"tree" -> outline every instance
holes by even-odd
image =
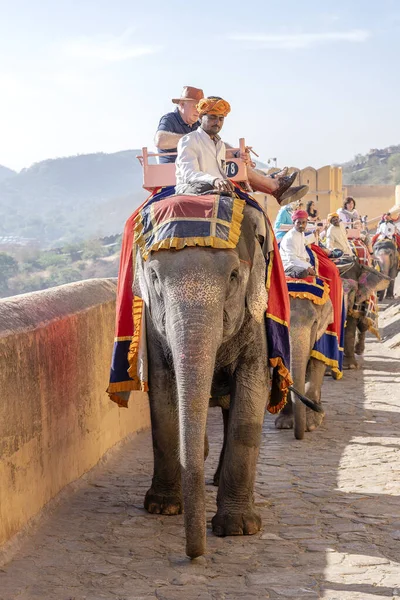
[[[11,277],[15,276],[18,272],[18,262],[10,255],[5,252],[0,252],[0,294],[4,294],[8,292],[8,281]]]

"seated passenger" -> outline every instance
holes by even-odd
[[[344,199],[342,208],[339,208],[337,212],[340,220],[341,221],[347,224],[350,224],[360,220],[359,212],[356,209],[356,204],[354,198],[349,196]]]
[[[310,276],[315,276],[315,271],[310,262],[310,257],[306,250],[306,238],[304,234],[307,224],[308,215],[306,211],[302,210],[296,210],[292,216],[292,221],[294,226],[283,238],[280,244],[280,252],[284,269],[287,276],[295,278],[304,278]],[[309,237],[314,241],[314,235]]]
[[[315,206],[315,202],[311,200],[309,202],[308,200],[306,207],[306,211],[308,215],[308,221],[313,223],[319,221],[320,219],[319,214],[318,216],[318,211]]]
[[[198,120],[199,115],[197,109],[197,104],[204,96],[203,90],[190,86],[184,87],[180,98],[172,99],[172,103],[177,104],[175,111],[166,114],[160,120],[154,141],[159,153],[172,153],[177,152],[177,146],[180,139],[198,128],[200,124]],[[159,156],[159,163],[166,163],[175,162],[176,155]]]
[[[278,244],[287,233],[287,226],[292,226],[293,224],[292,218],[291,214],[293,209],[293,205],[291,203],[280,208],[275,220],[273,228],[274,230],[275,236],[278,242]]]
[[[330,213],[327,218],[329,225],[326,236],[326,245],[328,249],[332,250],[337,249],[341,250],[344,254],[352,256],[353,252],[347,237],[345,228],[342,222],[340,221],[338,213]]]
[[[226,146],[218,135],[223,125],[225,117],[230,113],[230,104],[221,98],[213,96],[200,101],[197,107],[200,119],[200,127],[195,131],[181,138],[178,143],[178,154],[176,162],[176,193],[190,193],[197,194],[212,193],[213,191],[229,193],[234,189],[226,174]],[[300,186],[289,189],[296,177],[297,172],[289,176],[267,177],[249,169],[249,182],[261,180],[265,185],[269,186],[270,192],[280,203],[284,204],[307,193],[309,186]],[[248,156],[240,156],[244,161],[249,162]]]
[[[377,241],[388,239],[393,239],[395,242],[398,250],[400,251],[400,242],[399,225],[395,224],[398,219],[391,217],[390,213],[385,213],[382,217],[377,229],[376,234],[372,238],[372,245],[375,245]]]

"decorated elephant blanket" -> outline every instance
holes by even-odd
[[[337,268],[318,245],[313,244],[306,247],[312,265],[316,272],[317,276],[311,276],[304,279],[287,278],[289,297],[306,298],[312,300],[315,304],[322,305],[330,298],[333,306],[333,321],[319,340],[316,341],[310,355],[322,361],[336,373],[338,379],[342,378],[343,367],[345,312],[344,296],[342,282]]]
[[[139,249],[144,261],[150,252],[170,248],[180,249],[187,246],[206,246],[216,248],[235,248],[239,240],[244,206],[248,203],[262,213],[273,240],[273,250],[266,254],[266,285],[268,292],[268,301],[265,317],[269,364],[275,371],[274,381],[279,383],[279,393],[272,393],[267,409],[274,414],[285,405],[289,385],[293,382],[288,369],[290,362],[289,330],[290,308],[285,277],[277,245],[267,217],[257,202],[237,185],[233,197],[214,195],[202,196],[174,195],[174,187],[158,189],[136,210],[126,223],[123,236],[117,290],[116,327],[109,385],[107,391],[111,399],[122,407],[127,407],[130,390],[148,391],[147,358],[145,327],[145,313],[143,300],[133,293],[136,255]]]
[[[352,307],[350,307],[348,312],[350,316],[358,319],[368,327],[368,331],[374,335],[380,340],[379,327],[379,319],[377,294],[373,292],[366,301],[356,304]],[[373,266],[372,259],[366,246],[362,240],[358,239],[354,239],[349,242],[360,264],[371,267]],[[361,278],[358,284],[362,285]]]

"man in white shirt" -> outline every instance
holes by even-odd
[[[342,250],[345,255],[352,255],[353,252],[347,237],[345,228],[343,224],[340,220],[338,213],[332,213],[328,215],[327,220],[330,225],[327,231],[326,240],[326,244],[329,250],[337,249]]]
[[[280,243],[280,252],[285,273],[288,277],[303,278],[316,275],[315,271],[310,262],[310,258],[306,250],[307,241],[304,233],[307,226],[308,215],[306,211],[302,210],[298,210],[293,213],[292,218],[294,226],[282,239]]]
[[[226,146],[218,135],[223,125],[225,117],[230,113],[230,104],[219,97],[213,96],[201,99],[197,106],[200,120],[200,126],[196,131],[184,136],[179,140],[177,149],[178,153],[176,161],[176,193],[202,194],[215,192],[230,193],[234,188],[227,178],[226,171]],[[250,167],[248,173],[249,181],[255,190],[258,184],[276,198],[281,205],[303,196],[308,190],[308,186],[291,187],[296,177],[296,172],[287,177],[283,172],[278,173],[275,180],[260,174],[251,168],[250,152],[246,151],[241,157]],[[229,148],[227,153],[233,153]]]
[[[233,192],[233,185],[226,177],[226,146],[219,136],[225,118],[230,111],[230,105],[222,98],[205,99],[209,102],[209,112],[201,114],[201,125],[197,130],[181,138],[178,143],[178,153],[176,161],[176,193],[206,193],[215,190],[222,192]],[[212,106],[210,100],[215,100]]]

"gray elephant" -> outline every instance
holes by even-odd
[[[154,457],[154,472],[151,487],[145,496],[145,508],[151,513],[173,515],[184,511],[187,555],[192,558],[204,554],[206,545],[204,466],[206,422],[210,396],[230,414],[226,422],[226,446],[220,473],[216,515],[212,520],[213,531],[217,536],[253,534],[259,531],[262,522],[253,504],[253,488],[269,385],[269,375],[265,323],[267,296],[265,285],[266,265],[261,243],[268,243],[257,232],[258,211],[246,204],[238,246],[231,250],[196,247],[152,252],[145,262],[138,254],[135,290],[144,300],[146,308],[146,324],[149,361],[149,390]],[[230,405],[224,404],[230,394]]]
[[[342,278],[352,281],[355,286],[355,290],[353,288],[349,297],[344,342],[344,352],[343,369],[358,369],[358,363],[354,354],[360,355],[364,353],[366,332],[371,328],[370,321],[368,317],[366,303],[373,292],[378,292],[386,289],[390,282],[390,278],[377,270],[367,266],[363,265],[358,261],[354,261],[353,266],[340,274]]]
[[[374,252],[374,256],[384,274],[390,277],[391,281],[386,291],[386,299],[394,299],[394,288],[395,280],[399,271],[399,258],[396,243],[391,239],[383,239],[376,242],[373,248]],[[385,290],[378,292],[378,299],[383,300],[385,296]]]
[[[291,359],[290,370],[293,380],[293,387],[308,398],[318,404],[321,404],[321,389],[326,368],[325,362],[310,356],[316,341],[320,339],[333,319],[333,308],[330,298],[322,305],[315,304],[308,298],[290,298],[290,347]],[[303,439],[305,431],[312,431],[319,426],[323,418],[323,414],[307,408],[292,392],[287,403],[275,421],[276,429],[286,429],[294,427],[294,432],[296,439]]]

